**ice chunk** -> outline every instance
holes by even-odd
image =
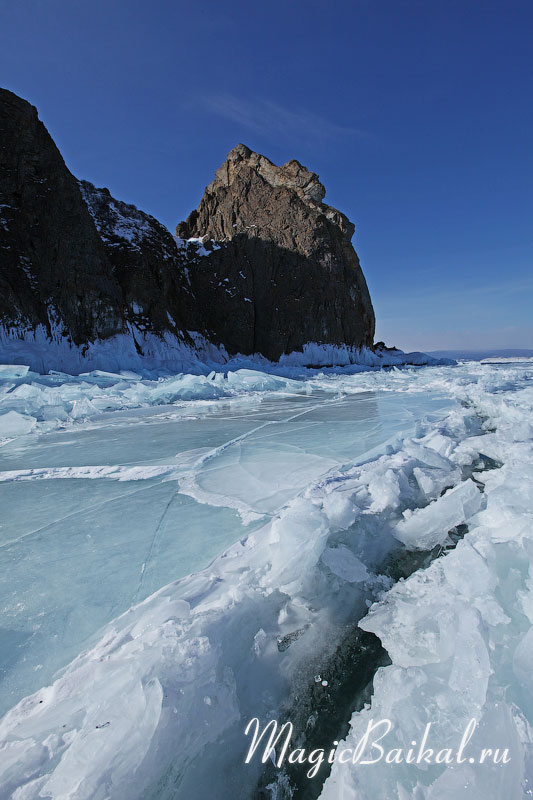
[[[326,548],[323,553],[321,558],[325,565],[336,575],[346,581],[352,583],[361,582],[369,579],[370,575],[367,569],[360,559],[346,547],[341,545],[335,548]]]
[[[323,498],[323,508],[328,517],[330,526],[332,530],[345,530],[351,526],[360,514],[360,510],[350,497],[340,491],[332,491]]]
[[[0,380],[8,378],[20,378],[26,376],[29,370],[29,366],[23,365],[0,365]]]
[[[406,443],[406,448],[407,452],[422,463],[431,467],[440,468],[445,470],[449,469],[453,466],[449,460],[449,459],[428,444],[426,445],[420,441],[411,441]]]
[[[37,423],[36,417],[21,414],[16,411],[9,411],[0,415],[0,438],[10,437],[24,435],[32,431]]]
[[[227,381],[229,386],[234,387],[239,390],[257,391],[274,390],[287,390],[300,391],[301,387],[297,382],[281,377],[254,370],[245,369],[241,369],[236,372],[229,371],[227,375]]]
[[[527,632],[521,639],[515,651],[513,659],[513,669],[516,676],[522,685],[528,688],[533,696],[533,686],[532,682],[533,668],[533,626]]]
[[[388,508],[393,509],[398,507],[400,499],[401,491],[399,475],[391,469],[387,469],[386,471],[376,474],[369,483],[369,491],[373,500],[371,507],[374,512],[379,512]]]
[[[395,537],[409,549],[418,550],[429,550],[438,544],[442,544],[446,539],[450,530],[468,519],[482,507],[483,497],[473,480],[469,479],[449,490],[439,498],[425,507],[412,512],[404,511],[404,518],[396,526],[393,532]]]
[[[62,405],[45,405],[41,410],[40,414],[40,418],[45,421],[56,420],[65,421],[68,419],[68,415],[65,409]]]
[[[86,397],[83,396],[74,401],[70,416],[75,420],[93,416],[99,412],[96,406]]]

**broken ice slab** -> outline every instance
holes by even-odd
[[[363,582],[370,579],[370,575],[366,567],[359,558],[346,547],[342,545],[334,548],[326,548],[322,554],[321,559],[324,564],[336,575],[346,581],[352,583]]]
[[[138,373],[127,370],[121,370],[120,373],[116,373],[102,370],[94,370],[84,373],[80,373],[79,378],[99,378],[116,382],[124,379],[137,381],[142,379],[142,376]]]
[[[0,438],[6,438],[24,435],[32,431],[38,421],[34,417],[25,415],[13,410],[0,415]]]
[[[21,378],[26,376],[29,371],[29,366],[23,365],[0,365],[0,380],[6,379],[17,378]]]
[[[439,498],[423,508],[404,512],[404,517],[396,526],[393,532],[395,537],[409,549],[420,550],[430,550],[438,544],[443,544],[452,528],[466,521],[482,507],[483,497],[473,480],[469,479],[447,491]]]

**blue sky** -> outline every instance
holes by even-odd
[[[369,284],[378,322],[376,336],[406,349],[533,347],[533,102],[533,3],[529,0],[358,0],[242,2],[147,0],[0,0],[0,83],[35,104],[72,172],[155,215],[171,229],[195,207],[229,149],[241,141],[280,164],[294,157],[319,174],[327,189],[326,201],[344,211],[356,224],[355,244]]]

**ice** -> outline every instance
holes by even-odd
[[[48,327],[40,325],[34,330],[24,330],[23,324],[10,328],[0,327],[0,360],[5,363],[24,364],[37,373],[45,374],[52,370],[59,371],[72,375],[98,370],[119,373],[123,371],[139,373],[146,376],[187,372],[204,375],[215,366],[219,368],[229,360],[224,347],[216,347],[196,331],[187,331],[188,336],[166,332],[160,336],[139,329],[132,322],[129,326],[129,333],[119,334],[107,339],[99,339],[84,346],[76,346],[62,335],[62,326],[51,321]]]
[[[436,359],[424,353],[418,352],[405,353],[399,350],[379,350],[371,351],[367,348],[357,348],[346,345],[325,344],[314,342],[309,342],[303,345],[302,351],[283,354],[280,360],[280,365],[301,366],[321,366],[336,365],[341,366],[356,365],[363,369],[367,367],[401,366],[407,364],[421,366],[431,364],[455,364],[452,359]]]
[[[65,422],[74,423],[92,419],[107,411],[123,410],[149,406],[174,404],[195,400],[208,400],[246,395],[254,391],[280,391],[298,393],[304,392],[306,387],[299,381],[246,369],[226,374],[213,371],[208,375],[181,374],[156,380],[144,379],[134,374],[116,374],[97,370],[80,375],[78,380],[60,373],[54,373],[49,376],[38,376],[31,374],[27,380],[21,380],[17,385],[4,383],[5,392],[0,393],[0,412],[10,410],[28,418],[27,425],[12,426],[11,436],[22,435],[32,430],[49,432],[53,427],[62,428]],[[0,375],[0,389],[3,380]]]
[[[394,532],[395,537],[409,549],[431,550],[436,544],[443,544],[449,531],[456,526],[465,522],[481,508],[483,499],[479,489],[472,480],[468,479],[462,483],[448,490],[439,498],[425,507],[413,511],[405,510],[403,519],[396,525]],[[429,491],[433,490],[433,485],[429,485]]]
[[[261,764],[243,765],[243,728],[251,717],[271,718],[303,696],[319,674],[322,689],[336,685],[326,666],[347,633],[357,624],[379,636],[393,663],[377,672],[371,706],[353,715],[349,741],[358,735],[370,716],[394,720],[394,740],[405,746],[432,718],[435,741],[455,741],[470,717],[480,719],[479,742],[512,747],[518,755],[510,770],[477,767],[461,777],[479,798],[493,785],[504,796],[505,781],[517,795],[531,759],[529,727],[533,713],[528,632],[533,618],[532,457],[527,425],[533,404],[530,367],[467,365],[375,373],[333,373],[276,376],[248,366],[231,372],[155,379],[104,375],[31,377],[29,384],[45,394],[43,408],[66,408],[63,429],[45,431],[38,413],[36,432],[8,442],[0,449],[0,492],[5,521],[0,537],[6,567],[2,580],[4,678],[1,697],[7,712],[0,724],[0,796],[39,798],[209,797],[216,784],[218,800],[256,796]],[[442,798],[460,791],[454,771],[377,764],[363,771],[336,763],[322,793],[325,798]],[[442,542],[448,553],[394,586],[386,565],[405,548],[396,537],[401,528],[414,548]],[[82,400],[102,408],[73,421],[71,410]],[[453,550],[448,532],[465,521],[469,528]],[[26,390],[9,402],[38,404],[42,398]],[[200,393],[183,400],[180,391]]]
[[[16,411],[12,410],[0,415],[0,439],[3,438],[19,436],[29,433],[36,426],[36,419],[32,416],[21,414]]]
[[[393,663],[377,671],[370,705],[352,715],[350,733],[338,747],[354,746],[363,734],[369,719],[389,719],[393,725],[384,749],[405,748],[420,738],[426,724],[431,723],[431,743],[437,749],[449,747],[455,752],[471,718],[477,723],[466,753],[467,762],[450,766],[407,763],[392,766],[383,760],[365,769],[335,763],[322,791],[321,800],[386,798],[436,800],[530,796],[533,776],[533,643],[531,623],[533,619],[533,443],[528,430],[533,411],[533,392],[527,383],[531,375],[518,368],[514,370],[498,368],[486,373],[483,379],[454,389],[463,396],[463,408],[470,403],[476,406],[482,431],[477,435],[470,421],[471,434],[451,448],[438,449],[457,464],[482,464],[476,453],[496,459],[490,470],[473,472],[477,481],[483,484],[483,495],[469,479],[397,524],[409,546],[438,541],[435,522],[440,518],[444,528],[460,519],[467,520],[469,531],[446,556],[391,588],[358,624],[379,636]],[[478,762],[483,748],[508,750],[509,763]]]
[[[0,379],[3,380],[7,378],[18,378],[26,376],[29,370],[29,367],[24,365],[6,365],[0,364]]]
[[[321,367],[347,367],[352,373],[390,367],[454,364],[451,359],[436,359],[424,353],[404,353],[400,351],[375,350],[309,342],[301,350],[283,354],[278,362],[270,362],[261,354],[229,356],[223,345],[216,346],[197,331],[166,331],[160,335],[148,332],[132,322],[128,324],[128,332],[76,346],[63,335],[63,326],[60,321],[51,320],[48,326],[41,325],[35,329],[26,329],[22,319],[18,325],[11,327],[0,326],[0,360],[6,364],[23,364],[38,373],[47,373],[51,370],[61,371],[73,375],[97,371],[111,373],[133,372],[147,375],[175,374],[180,372],[205,375],[213,369],[223,371],[245,368],[290,376],[306,374]],[[135,248],[144,234],[144,220],[131,219],[131,223],[120,230],[120,235],[129,238]],[[111,224],[106,233],[114,237],[116,232]]]
[[[530,628],[520,640],[514,653],[513,662],[513,670],[516,677],[520,683],[526,690],[531,691],[531,676],[533,673],[533,628]]]
[[[229,371],[227,374],[227,381],[229,386],[252,391],[279,390],[281,391],[286,390],[299,391],[301,388],[296,381],[290,381],[280,376],[271,375],[255,370],[245,369],[241,369],[236,372]]]
[[[4,593],[9,630],[17,630],[18,641],[0,695],[3,704],[37,687],[79,651],[105,622],[169,581],[203,567],[222,550],[273,515],[314,482],[343,465],[348,457],[363,458],[386,445],[395,432],[406,426],[404,397],[397,397],[398,415],[389,421],[390,396],[381,399],[366,393],[339,399],[336,392],[308,393],[304,384],[279,377],[246,372],[247,393],[237,381],[237,392],[213,402],[202,400],[89,416],[90,425],[72,422],[66,430],[52,430],[30,444],[12,442],[2,448],[0,480],[4,513],[12,523],[4,526],[0,540],[7,562],[13,565]],[[58,392],[73,408],[90,396],[92,404],[116,391],[115,376],[88,375],[69,381],[62,375],[52,386],[38,385],[50,401]],[[359,512],[353,501],[331,491],[324,503],[332,527],[347,528]],[[180,377],[141,384],[149,392],[173,393],[182,382]],[[42,586],[38,595],[27,590],[29,573]],[[43,580],[55,574],[55,563],[62,563],[62,581]],[[60,417],[61,406],[44,406],[53,418]],[[99,577],[100,592],[94,596],[90,575]],[[10,599],[16,595],[23,600],[20,608]],[[216,381],[225,386],[224,375],[216,375]],[[441,400],[441,415],[449,402]],[[415,428],[409,411],[407,424]]]
[[[336,575],[346,581],[351,582],[359,582],[367,580],[370,576],[368,571],[364,564],[347,547],[340,545],[339,547],[333,548],[326,548],[323,552],[321,557],[323,562]]]

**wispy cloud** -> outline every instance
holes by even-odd
[[[324,141],[348,136],[365,135],[362,130],[335,123],[308,110],[284,107],[265,99],[244,100],[229,94],[205,96],[202,102],[208,111],[229,120],[246,129],[262,136],[271,135],[288,139],[311,139]]]

